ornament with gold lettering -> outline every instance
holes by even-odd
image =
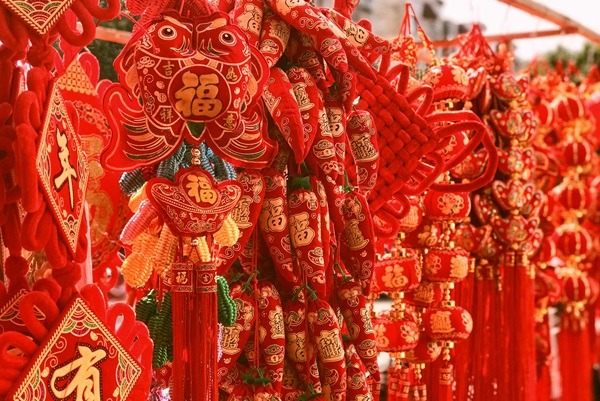
[[[23,348],[23,344],[11,331],[0,335],[0,343],[8,341],[24,351],[29,357],[26,364],[21,364],[22,373],[9,392],[7,399],[24,401],[45,399],[49,397],[58,399],[101,400],[109,397],[115,400],[147,400],[151,378],[152,344],[145,324],[134,321],[134,314],[130,307],[122,303],[107,308],[103,297],[96,285],[82,288],[82,294],[73,298],[61,312],[51,298],[44,292],[33,291],[26,295],[20,309],[20,314],[35,342],[30,341],[34,348]],[[38,321],[36,310],[44,310],[44,321]],[[117,325],[118,316],[123,316],[123,320]]]
[[[236,365],[237,361],[248,341],[255,325],[257,311],[254,307],[254,303],[250,296],[241,290],[241,286],[237,285],[231,288],[231,295],[236,305],[237,311],[237,317],[235,323],[229,327],[223,327],[221,346],[223,352],[223,356],[218,363],[218,371],[217,376],[220,383],[224,382],[226,377],[231,374],[232,370]],[[228,389],[222,387],[223,390],[229,393]]]
[[[231,218],[236,225],[240,233],[236,242],[229,246],[221,246],[217,258],[217,270],[221,275],[228,271],[230,267],[236,260],[239,254],[243,251],[244,247],[249,241],[252,234],[257,228],[258,221],[266,190],[265,180],[262,174],[255,170],[245,170],[237,176],[237,182],[241,185],[242,193],[240,199],[231,212]]]
[[[90,239],[92,250],[92,268],[100,270],[93,272],[97,276],[103,276],[106,269],[114,270],[120,263],[117,255],[118,247],[114,238],[118,236],[128,217],[125,195],[121,193],[118,183],[121,174],[105,169],[100,163],[100,153],[107,144],[110,136],[110,128],[102,110],[102,92],[108,84],[105,80],[98,88],[99,65],[98,60],[90,53],[83,53],[77,56],[66,69],[64,74],[56,81],[63,99],[74,106],[79,116],[79,126],[81,146],[86,155],[89,168],[87,191],[85,198],[89,206],[90,223]],[[113,286],[118,276],[117,271],[113,271],[111,277]]]
[[[372,324],[369,310],[367,304],[367,300],[360,286],[353,280],[344,281],[340,280],[337,290],[340,309],[348,330],[350,341],[354,346],[356,352],[360,359],[367,369],[370,380],[379,385],[380,377],[380,373],[377,358],[377,350],[375,332]]]
[[[284,304],[284,317],[286,341],[286,356],[301,382],[311,386],[316,393],[323,392],[323,387],[317,366],[317,351],[309,336],[307,328],[307,308],[305,298],[305,288],[302,288],[297,291],[297,297],[289,301]]]
[[[326,302],[322,300],[309,300],[308,316],[307,316],[310,332],[317,349],[318,360],[323,369],[319,369],[323,377],[322,382],[325,391],[330,392],[332,400],[344,400],[346,392],[346,380],[347,376],[346,369],[346,363],[344,355],[344,348],[342,340],[342,334],[338,324],[337,317],[330,305]]]
[[[81,230],[84,219],[83,215],[89,172],[86,157],[82,149],[79,137],[57,85],[54,84],[50,93],[47,110],[39,143],[36,164],[38,174],[48,206],[56,221],[56,225],[63,240],[73,257],[78,250],[80,231],[85,235],[85,230]]]
[[[363,192],[366,196],[375,185],[379,163],[379,148],[377,138],[377,128],[370,113],[364,110],[356,110],[348,115],[347,131],[352,157],[345,158],[346,170],[352,183],[355,177],[359,190]],[[356,169],[348,168],[353,159],[356,164]]]
[[[275,273],[278,278],[281,290],[294,293],[300,285],[299,281],[301,276],[300,270],[297,264],[293,263],[292,246],[289,225],[289,218],[287,188],[286,176],[271,168],[264,171],[266,187],[266,192],[259,219],[259,226],[260,232],[267,246],[275,266]]]
[[[260,345],[262,360],[265,362],[267,377],[271,380],[270,384],[277,394],[281,393],[284,368],[285,346],[286,345],[284,323],[284,315],[280,296],[275,285],[267,282],[261,282],[258,287],[257,312],[257,316],[259,324],[258,331],[258,340]],[[257,341],[255,332],[255,341]]]
[[[340,246],[341,250],[341,257],[347,269],[349,269],[353,277],[362,285],[364,295],[369,295],[376,264],[376,251],[375,247],[373,222],[366,198],[363,194],[357,191],[351,191],[344,195],[342,207],[344,226],[341,236]]]
[[[310,184],[308,177],[304,178],[295,178],[293,189],[289,196],[289,225],[291,244],[298,260],[301,271],[304,271],[312,288],[320,299],[324,299],[327,293],[326,284],[324,249],[324,245],[329,245],[322,242],[322,234],[323,226],[321,206],[314,188]]]
[[[219,156],[235,165],[250,168],[265,168],[270,162],[276,147],[266,134],[266,120],[260,98],[268,74],[266,63],[256,48],[249,46],[244,33],[236,26],[230,23],[229,16],[221,12],[206,10],[206,15],[194,15],[193,19],[187,19],[174,12],[167,12],[137,31],[115,61],[120,83],[107,88],[104,99],[105,109],[113,134],[110,144],[103,154],[102,160],[108,168],[120,171],[132,170],[137,167],[156,164],[172,155],[185,139],[195,145],[205,140]]]
[[[179,170],[175,178],[175,182],[161,178],[152,179],[149,183],[147,189],[148,197],[157,210],[164,216],[165,223],[174,234],[182,236],[199,236],[218,231],[239,201],[242,194],[242,189],[239,184],[233,181],[226,181],[216,184],[210,174],[204,170],[194,167]]]

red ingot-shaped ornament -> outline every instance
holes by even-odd
[[[439,284],[434,282],[422,281],[415,289],[404,294],[404,302],[417,307],[434,307],[441,302],[443,295],[442,290]]]
[[[400,352],[407,351],[415,347],[419,339],[420,332],[419,327],[412,317],[406,316],[399,318],[394,318],[387,314],[382,315],[372,319],[374,329],[376,338],[377,350],[385,352]]]
[[[470,313],[461,307],[453,305],[452,300],[447,305],[434,308],[429,308],[422,316],[423,326],[428,337],[434,340],[441,341],[451,341],[457,343],[469,337],[473,327],[473,322]]]
[[[412,254],[405,256],[393,256],[387,259],[377,261],[375,265],[373,278],[374,284],[379,291],[389,293],[412,290],[418,286],[421,280],[421,270],[420,261],[417,255]]]
[[[494,94],[502,99],[509,101],[518,99],[520,97],[525,93],[529,86],[529,82],[528,77],[524,76],[518,80],[510,73],[502,73],[492,82],[491,89]]]
[[[574,257],[583,257],[587,255],[592,245],[592,241],[590,236],[586,229],[580,226],[578,226],[576,231],[563,231],[559,236],[556,244],[559,255],[565,258]]]
[[[427,363],[435,361],[441,353],[442,349],[441,345],[436,341],[432,341],[431,339],[424,336],[421,336],[416,346],[412,349],[406,352],[405,356],[403,359],[411,363]]]
[[[531,170],[535,167],[537,167],[533,149],[529,148],[525,149],[515,147],[511,147],[506,150],[502,149],[498,149],[498,154],[499,158],[498,169],[505,174],[511,174],[515,173],[522,174],[529,170]]]
[[[469,269],[469,253],[463,249],[457,248],[455,249],[430,249],[424,259],[423,278],[432,282],[458,282],[462,280],[467,276]]]
[[[558,187],[558,200],[562,206],[569,210],[583,211],[591,207],[592,203],[592,196],[589,187],[582,181],[569,181]]]
[[[536,190],[533,184],[524,182],[518,179],[510,179],[507,183],[496,179],[492,184],[492,191],[494,198],[502,209],[508,211],[512,209],[521,209],[533,201]]]
[[[146,192],[151,203],[161,214],[169,228],[174,234],[182,236],[194,236],[217,232],[237,204],[241,197],[243,191],[240,185],[232,180],[223,181],[217,184],[208,172],[199,168],[193,167],[179,170],[175,177],[175,182],[162,178],[153,178],[148,184]]]
[[[432,67],[423,75],[422,83],[433,87],[433,102],[449,99],[462,101],[466,99],[469,88],[469,77],[463,68],[450,64],[445,64]]]
[[[424,204],[427,215],[432,221],[446,221],[463,222],[467,216],[468,218],[471,208],[471,202],[468,192],[443,192],[434,190],[430,190],[424,197]]]
[[[500,134],[506,138],[511,139],[517,139],[523,141],[525,141],[529,139],[532,133],[536,132],[535,128],[536,124],[534,115],[532,111],[527,109],[514,108],[510,108],[504,111],[493,110],[490,112],[491,122]]]
[[[477,227],[471,224],[461,224],[456,230],[456,231],[452,238],[457,246],[471,253],[476,253],[480,251],[492,233],[492,228],[488,225]]]
[[[464,160],[450,170],[452,177],[459,181],[464,179],[468,180],[472,180],[481,175],[484,171],[489,155],[486,149],[479,149],[477,152],[467,155]]]
[[[491,217],[490,221],[495,233],[500,241],[506,244],[520,243],[528,239],[533,235],[539,224],[539,218],[526,218],[520,215],[511,215],[505,218],[500,217],[494,214]]]

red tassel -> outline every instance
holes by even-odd
[[[189,293],[192,291],[191,280],[193,265],[190,263],[175,263],[172,267],[171,271],[172,283],[171,289],[172,293],[172,312],[173,334],[173,381],[172,395],[173,401],[185,401],[189,399],[189,362],[190,352],[187,347],[188,341],[188,329],[187,310]]]
[[[398,401],[403,401],[409,399],[410,391],[411,386],[413,382],[413,374],[412,370],[408,367],[403,366],[398,368],[396,374],[398,378],[398,386],[396,394]]]
[[[455,372],[455,394],[457,400],[468,400],[469,386],[472,383],[472,377],[473,371],[470,367],[474,338],[473,333],[468,338],[455,345],[455,349],[453,362],[456,367]],[[469,311],[473,311],[474,285],[475,275],[471,272],[464,280],[456,284],[454,296],[456,303]]]
[[[453,401],[453,386],[454,380],[453,373],[453,365],[446,362],[439,370],[439,388],[437,401]]]
[[[396,370],[400,368],[391,365],[388,369],[387,398],[388,401],[397,401],[397,393],[399,385],[398,381],[399,379]],[[402,398],[398,399],[402,401]]]
[[[536,387],[537,401],[550,401],[550,392],[551,388],[550,375],[550,370],[548,365],[543,365],[540,370]]]
[[[536,374],[535,361],[535,329],[533,316],[535,312],[534,289],[534,280],[529,276],[528,267],[513,264],[505,267],[505,279],[504,283],[505,297],[504,319],[509,322],[507,355],[509,359],[506,366],[512,366],[508,371],[508,399],[516,401],[535,401]],[[505,254],[505,257],[514,257],[518,259],[518,255]]]
[[[211,340],[218,338],[217,309],[216,264],[202,264],[196,266],[196,291],[193,308],[188,310],[188,321],[192,322],[191,330],[192,334],[190,343],[193,353],[190,359],[191,374],[192,394],[192,401],[218,401],[217,366],[217,348]]]
[[[562,390],[563,400],[591,401],[591,371],[589,339],[589,331],[584,322],[582,327],[569,327],[569,320],[575,320],[568,315],[563,317],[563,324],[558,336]]]

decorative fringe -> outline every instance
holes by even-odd
[[[534,280],[530,277],[527,266],[506,266],[504,274],[506,278],[504,288],[506,292],[504,315],[504,321],[511,321],[507,339],[508,343],[507,354],[509,360],[505,367],[510,365],[508,380],[508,387],[509,391],[507,399],[514,401],[535,401],[536,370],[535,365],[535,334],[534,315],[535,311],[534,290]]]
[[[192,309],[188,309],[188,321],[192,322],[190,343],[192,352],[191,366],[192,401],[218,401],[217,369],[218,351],[212,339],[217,339],[219,335],[217,322],[218,318],[216,275],[216,266],[212,264],[203,264],[195,266],[197,286]]]
[[[560,369],[562,380],[562,400],[592,401],[591,392],[592,387],[591,374],[591,363],[589,331],[584,323],[584,327],[579,328],[575,327],[562,327],[558,335],[558,341],[560,360]],[[570,320],[568,316],[563,316],[562,320]]]
[[[439,368],[439,387],[438,398],[436,398],[436,401],[453,401],[453,388],[454,378],[453,365],[447,363],[443,366]]]

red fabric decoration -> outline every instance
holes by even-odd
[[[266,124],[261,105],[255,101],[261,96],[263,86],[268,76],[266,63],[255,48],[247,45],[245,35],[235,26],[230,24],[228,16],[222,13],[196,15],[196,20],[177,23],[182,19],[179,14],[166,14],[137,32],[115,62],[121,83],[108,88],[104,97],[105,112],[113,132],[110,146],[104,151],[102,159],[107,168],[124,171],[159,162],[173,154],[185,137],[189,143],[198,144],[205,139],[218,155],[235,165],[251,168],[259,168],[268,166],[276,148],[266,135]],[[161,94],[155,98],[145,100],[140,97],[144,92]],[[139,62],[145,57],[155,61],[151,68]],[[220,48],[220,56],[210,52],[209,46]],[[140,78],[150,74],[156,78],[151,81]],[[135,143],[145,143],[142,148],[131,146]],[[137,46],[142,41],[151,47]],[[191,48],[192,41],[198,44],[197,48]],[[208,96],[205,101],[197,95]],[[218,64],[209,64],[212,59]]]

